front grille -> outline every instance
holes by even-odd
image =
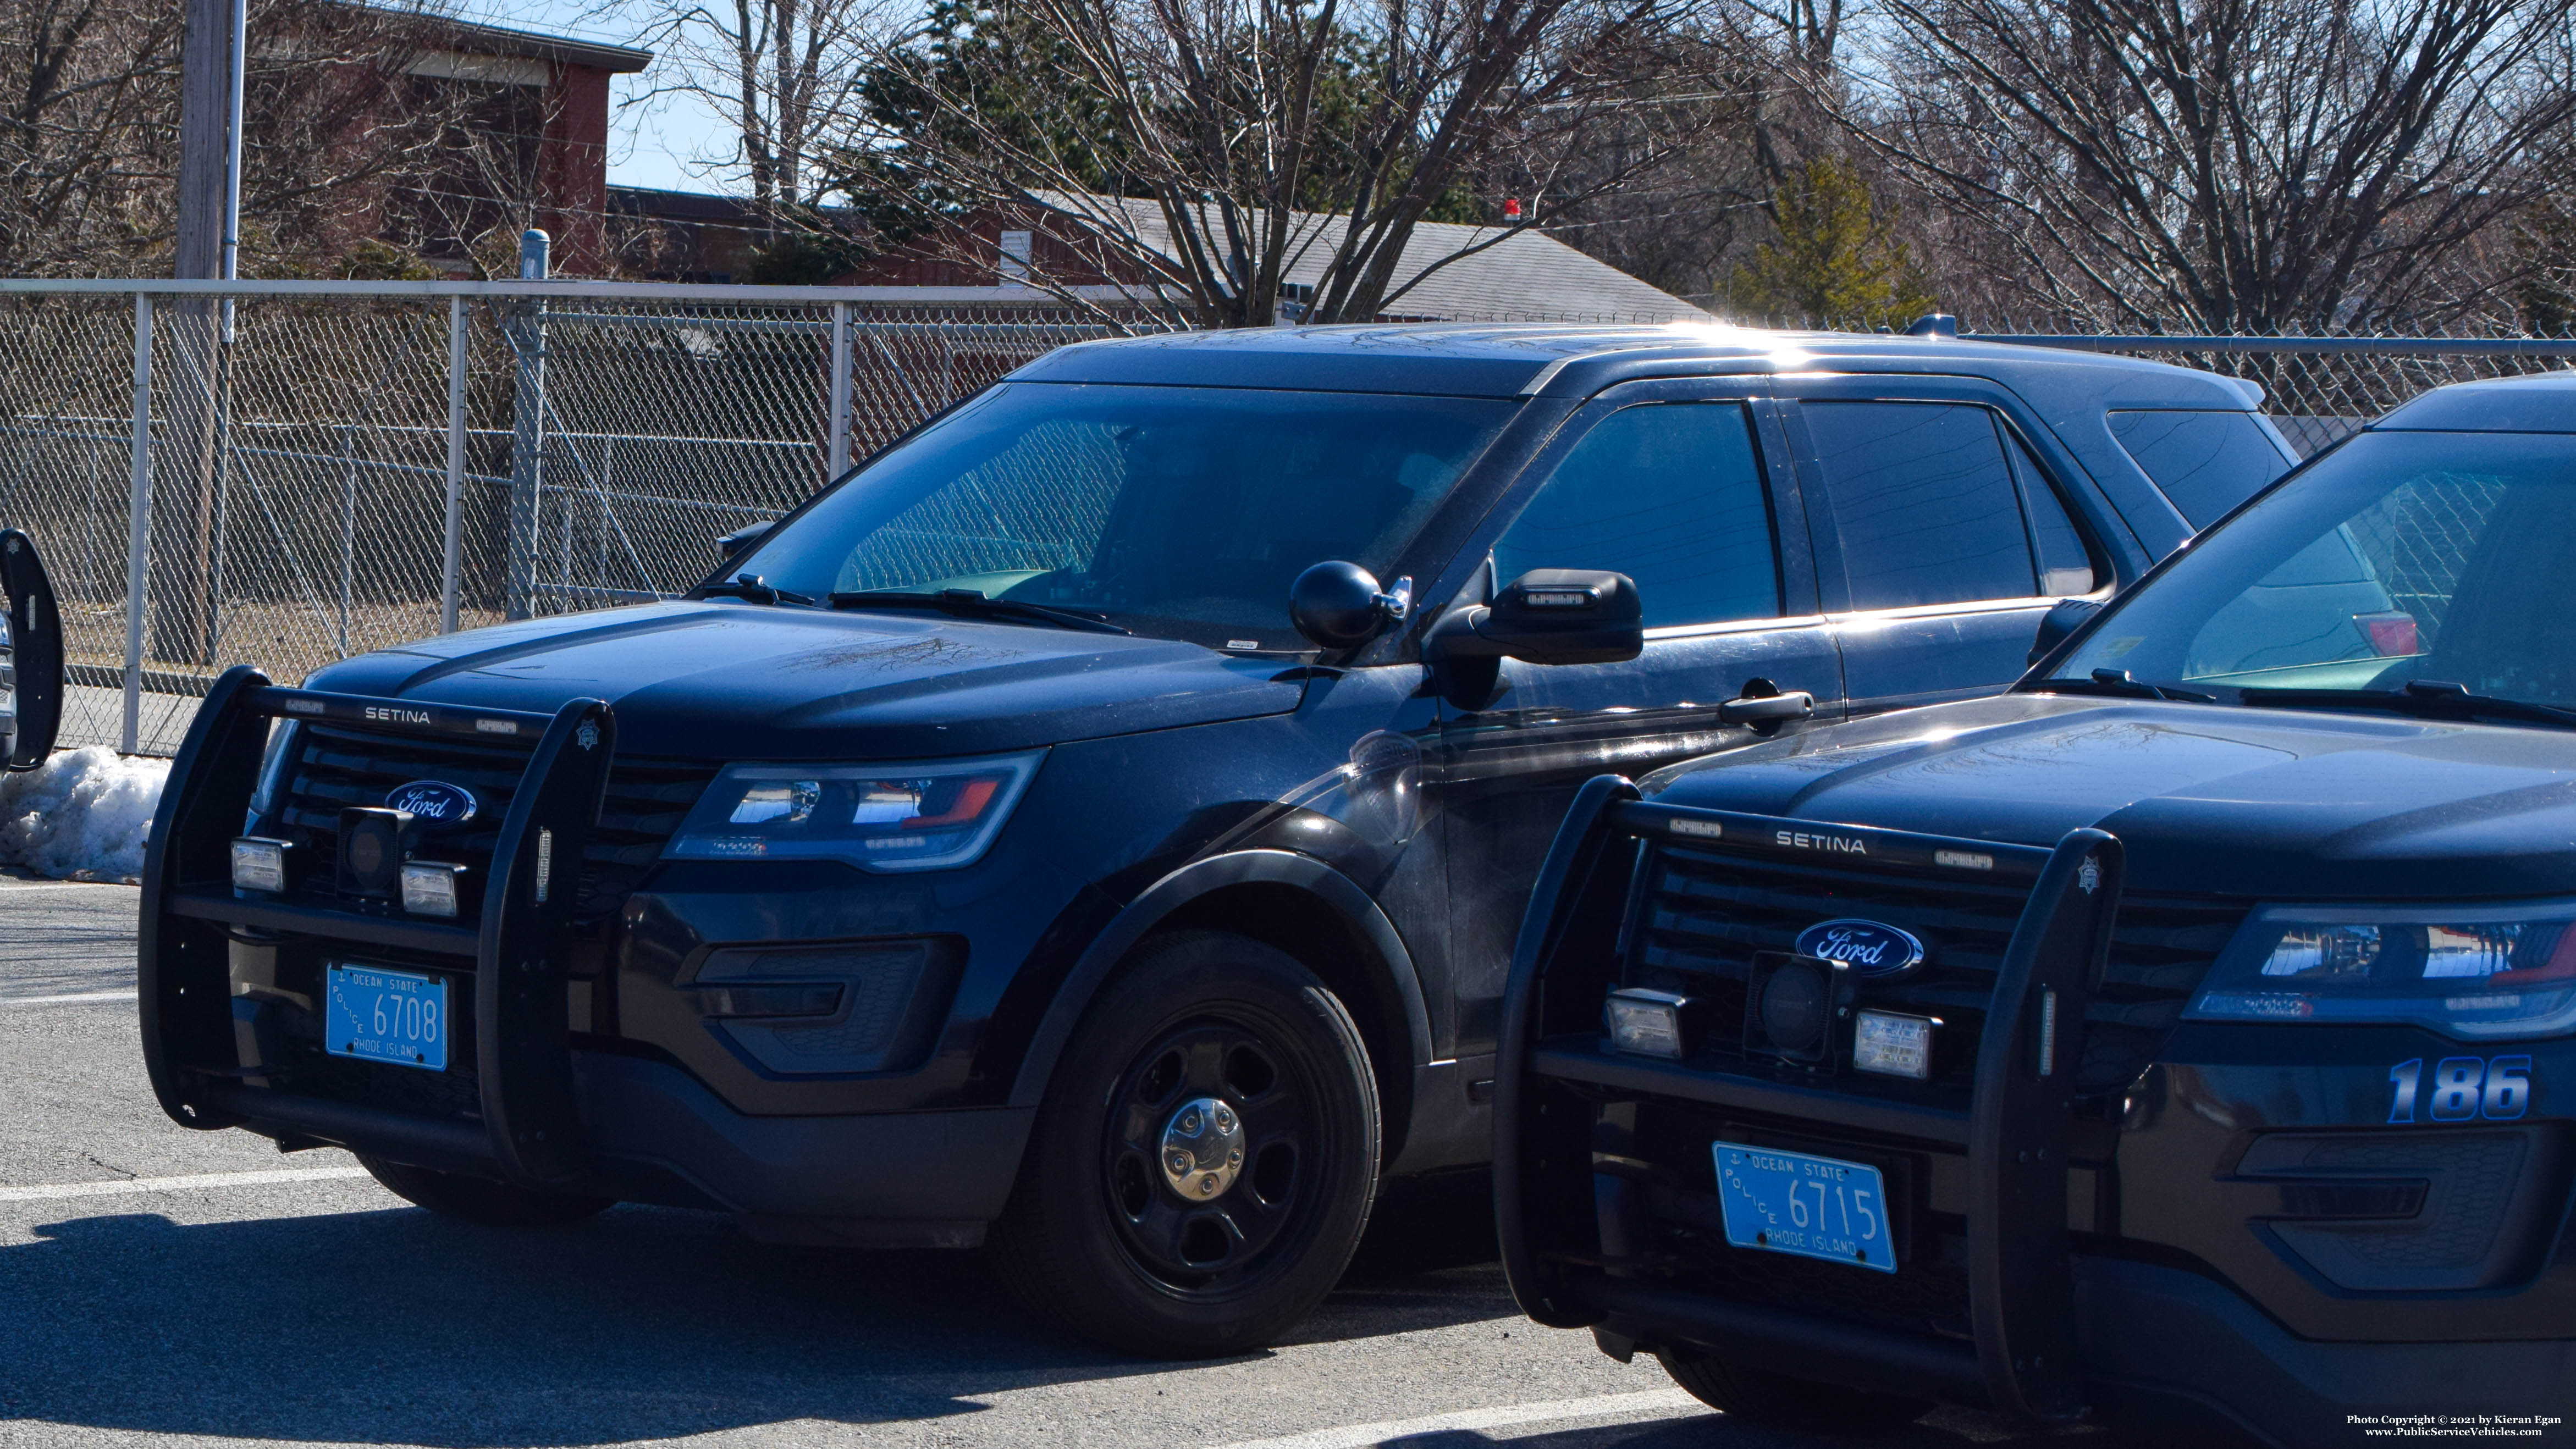
[[[1626,941],[1628,983],[1682,992],[1709,1002],[1703,1054],[1719,1065],[1740,1059],[1747,974],[1756,952],[1794,950],[1798,934],[1825,919],[1856,917],[1903,928],[1924,942],[1925,965],[1898,980],[1860,983],[1859,1005],[1942,1019],[1931,1070],[1934,1088],[1963,1102],[1972,1088],[1977,1045],[1995,975],[2028,897],[2026,888],[1754,859],[1653,845],[1643,865],[1642,892]],[[2124,1086],[2142,1072],[2245,911],[2241,905],[2130,894],[2120,904],[2104,986],[2087,1009],[2085,1047],[2077,1078],[2078,1091],[2103,1092]]]
[[[464,787],[479,798],[478,815],[459,832],[426,836],[421,855],[469,866],[460,907],[469,922],[477,909],[499,832],[531,753],[524,745],[376,733],[334,724],[302,723],[294,766],[284,783],[276,822],[298,846],[300,894],[332,894],[341,809],[353,806],[383,806],[390,790],[426,778]],[[715,773],[712,764],[619,756],[612,763],[602,816],[584,846],[577,913],[586,917],[610,911],[641,880]]]

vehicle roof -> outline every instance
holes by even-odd
[[[1225,386],[1495,397],[1585,397],[1611,384],[1645,377],[1754,372],[1903,372],[1963,374],[1991,378],[2017,390],[2047,391],[2050,378],[2083,375],[2086,391],[2109,405],[2242,411],[2255,407],[2260,394],[2227,378],[2154,361],[2066,349],[1983,342],[1949,336],[1797,332],[1686,322],[1654,325],[1386,324],[1196,331],[1078,344],[1049,353],[1010,374],[1021,381]]]
[[[2437,388],[2397,407],[2372,425],[2372,431],[2474,431],[2548,433],[2576,433],[2576,369],[2545,374],[2453,384]]]

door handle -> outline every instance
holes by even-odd
[[[1722,724],[1774,724],[1789,720],[1810,718],[1814,713],[1814,698],[1809,692],[1797,691],[1758,697],[1743,697],[1722,702],[1719,707],[1719,719]]]

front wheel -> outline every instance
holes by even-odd
[[[1702,1402],[1738,1419],[1793,1429],[1842,1433],[1886,1431],[1912,1423],[1935,1407],[1930,1401],[1841,1387],[1732,1363],[1719,1357],[1665,1352],[1656,1356],[1676,1384]]]
[[[1300,963],[1279,949],[1229,933],[1190,930],[1148,945],[1088,1010],[1049,1087],[1013,1196],[990,1239],[996,1270],[1031,1302],[1080,1333],[1159,1359],[1248,1353],[1287,1332],[1333,1287],[1357,1246],[1374,1196],[1380,1144],[1380,1109],[1368,1054],[1347,1008]]]
[[[444,1217],[481,1224],[504,1226],[553,1226],[587,1219],[614,1205],[613,1199],[529,1189],[493,1180],[398,1163],[359,1153],[358,1161],[380,1184],[404,1199]]]

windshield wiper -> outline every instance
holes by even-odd
[[[2215,696],[2170,686],[2162,686],[2134,679],[2128,671],[2104,668],[2093,670],[2089,679],[2050,678],[2029,686],[2032,691],[2143,698],[2180,702],[2216,703]]]
[[[2576,711],[2533,702],[2471,693],[2462,683],[2413,679],[2397,690],[2245,687],[2239,693],[2244,704],[2256,706],[2377,708],[2434,717],[2495,718],[2576,727]]]
[[[701,597],[733,597],[759,604],[770,605],[783,602],[808,606],[815,604],[815,599],[794,592],[769,587],[761,575],[746,573],[734,579],[705,586],[698,591]]]
[[[833,608],[929,608],[963,617],[995,618],[1046,624],[1082,631],[1129,635],[1133,632],[1109,622],[1105,617],[1024,601],[993,598],[975,589],[953,588],[927,593],[897,590],[877,590],[831,593],[828,601]]]

